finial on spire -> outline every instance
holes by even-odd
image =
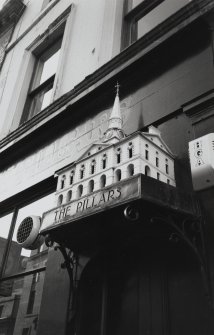
[[[119,85],[118,80],[116,86],[115,84],[116,91],[116,95],[119,96],[119,90],[121,85]]]
[[[122,129],[122,118],[120,109],[119,90],[120,86],[118,82],[117,83],[115,86],[116,90],[116,94],[112,111],[109,118],[108,127],[104,135],[105,135],[103,141],[104,142],[110,142],[115,143],[125,137],[125,135]]]

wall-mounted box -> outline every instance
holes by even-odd
[[[204,136],[189,142],[189,154],[191,167],[193,186],[196,191],[202,190],[210,187],[214,185],[214,133],[211,133]]]

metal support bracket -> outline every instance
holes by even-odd
[[[59,250],[62,254],[64,259],[64,263],[61,263],[61,268],[66,269],[68,273],[70,281],[70,287],[68,308],[68,312],[67,319],[69,325],[72,319],[73,320],[76,314],[77,291],[78,285],[77,275],[78,265],[78,258],[76,254],[71,250],[67,248],[62,244],[57,244],[54,246],[54,250],[57,251]],[[53,247],[54,243],[54,242],[49,234],[45,239],[45,242],[48,247]]]
[[[203,280],[204,287],[205,289],[205,293],[211,306],[211,287],[209,277],[208,265],[207,262],[205,245],[204,238],[204,221],[202,217],[194,218],[185,218],[180,220],[176,217],[169,215],[170,216],[152,217],[151,219],[151,223],[156,223],[161,222],[166,224],[170,227],[172,231],[169,238],[170,241],[178,242],[181,241],[185,243],[193,252],[199,264]]]

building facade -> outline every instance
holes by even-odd
[[[203,189],[195,190],[193,186],[188,150],[188,142],[214,132],[213,94],[214,90],[213,42],[214,38],[214,2],[209,0],[6,0],[0,12],[0,275],[0,335],[73,335],[117,335],[121,334],[210,335],[214,333],[214,298],[213,225],[214,211],[213,206],[214,190],[207,180]],[[40,217],[41,226],[38,231],[42,242],[33,250],[22,249],[22,243],[30,234],[35,220],[30,217]],[[17,240],[17,232],[24,221],[23,230]]]

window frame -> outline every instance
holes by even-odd
[[[21,85],[17,82],[19,89],[17,95],[17,87],[14,93],[16,96],[16,105],[14,101],[13,101],[11,109],[15,106],[15,112],[16,116],[12,122],[10,128],[22,126],[24,122],[30,121],[33,117],[28,116],[29,105],[28,96],[30,92],[33,85],[33,79],[35,74],[36,68],[36,59],[42,54],[49,51],[47,50],[54,45],[59,40],[61,40],[61,51],[57,68],[53,82],[52,102],[50,104],[58,97],[60,87],[57,83],[63,72],[63,61],[66,56],[66,46],[68,42],[71,25],[71,14],[72,4],[66,10],[59,15],[49,27],[42,34],[38,36],[26,47],[23,59],[22,66],[24,70],[25,81]],[[42,111],[34,115],[34,117],[42,112]],[[55,2],[53,0],[53,5]]]
[[[47,43],[46,40],[44,41],[32,51],[34,58],[34,62],[33,69],[25,103],[24,106],[23,112],[21,117],[20,124],[22,124],[27,121],[31,119],[36,115],[40,113],[44,108],[42,110],[42,103],[41,105],[41,109],[37,110],[37,102],[40,94],[46,95],[44,94],[53,88],[50,104],[51,104],[54,92],[54,85],[57,74],[57,71],[59,63],[56,66],[56,72],[40,84],[39,83],[43,70],[43,64],[56,52],[62,48],[64,29],[65,31],[65,22],[63,22],[55,39],[51,38],[51,42]],[[34,102],[36,104],[33,106]]]
[[[137,22],[145,16],[155,8],[163,2],[166,0],[142,0],[142,2],[136,6],[137,7],[132,8],[132,0],[125,0],[124,5],[124,19],[122,39],[122,47],[124,48],[130,45],[138,40],[137,37]]]

